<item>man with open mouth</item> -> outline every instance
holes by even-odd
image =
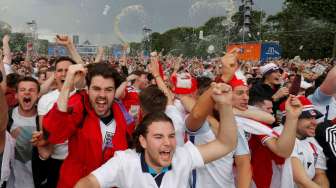
[[[66,74],[64,82],[57,101],[50,111],[44,116],[43,123],[43,138],[52,144],[62,143],[68,139],[69,153],[62,165],[58,182],[57,187],[62,188],[72,188],[79,179],[87,175],[112,157],[115,151],[128,149],[128,139],[132,133],[134,128],[133,119],[120,101],[115,99],[115,94],[116,88],[121,84],[121,78],[119,74],[110,64],[100,63],[96,63],[86,67],[82,64],[70,65]],[[80,91],[71,96],[69,95],[77,82],[83,80],[85,78],[88,89]]]
[[[42,120],[44,117],[51,109],[55,102],[56,102],[62,88],[65,80],[66,74],[70,65],[77,63],[70,58],[66,57],[59,57],[55,62],[54,67],[55,65],[55,71],[54,75],[57,88],[44,95],[42,95],[38,103],[38,112],[40,125],[42,128],[43,124]],[[55,188],[57,184],[59,175],[60,168],[64,159],[65,159],[68,154],[68,148],[67,141],[63,142],[65,143],[61,143],[54,145],[50,145],[39,148],[40,157],[44,159],[49,159],[48,166],[48,171],[43,174],[44,177],[40,177],[41,181],[45,181],[42,179],[47,179],[46,183],[46,187]],[[36,182],[38,184],[42,182]]]
[[[9,108],[6,102],[5,93],[4,89],[0,86],[0,109],[0,121],[0,160],[1,164],[0,173],[1,174],[0,179],[0,187],[6,187],[7,183],[13,179],[13,175],[11,166],[10,166],[12,161],[14,160],[14,153],[15,141],[11,136],[6,130],[7,125],[9,121],[9,118],[7,112]],[[5,76],[5,72],[2,70],[0,70],[0,74],[4,76]],[[1,67],[2,62],[2,58],[0,58],[0,65]],[[0,85],[5,81],[4,80],[0,80]],[[2,52],[0,49],[0,57],[2,56]]]
[[[188,141],[185,145],[176,147],[176,142],[174,126],[172,120],[162,112],[148,113],[137,127],[134,133],[135,149],[117,152],[115,156],[102,166],[93,172],[88,176],[80,180],[75,187],[80,188],[117,187],[159,187],[163,188],[182,187],[187,187],[189,184],[189,175],[194,168],[201,167],[205,164],[224,156],[231,152],[235,147],[237,143],[237,131],[233,116],[232,105],[232,91],[230,86],[222,83],[214,85],[212,97],[220,110],[220,123],[218,133],[215,140],[203,145],[194,145]]]
[[[326,158],[322,148],[315,139],[315,131],[317,127],[317,119],[323,116],[320,112],[315,109],[310,100],[303,96],[299,96],[299,99],[303,106],[302,111],[297,122],[296,135],[296,139],[294,148],[290,157],[285,160],[284,166],[280,168],[282,172],[281,181],[281,187],[329,187],[329,182],[325,171],[327,170],[326,162]],[[279,133],[281,133],[285,126],[280,126],[273,129]],[[280,109],[283,113],[285,110],[285,106],[283,102],[280,106]],[[283,121],[288,118],[289,114],[284,112]],[[277,184],[276,178],[273,179],[271,187]]]
[[[7,129],[11,132],[12,137],[16,139],[15,150],[15,159],[12,165],[15,170],[13,171],[14,177],[14,187],[29,187],[33,188],[34,186],[32,170],[32,145],[30,142],[33,132],[36,131],[37,123],[37,110],[36,105],[38,98],[40,88],[39,84],[37,80],[31,77],[24,77],[19,79],[17,86],[17,92],[16,97],[18,101],[18,106],[13,109],[9,112],[9,121]]]

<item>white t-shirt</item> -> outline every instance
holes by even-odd
[[[303,140],[296,139],[295,145],[293,151],[291,155],[292,159],[294,157],[298,158],[301,162],[309,178],[312,179],[314,178],[316,168],[320,169],[325,170],[327,169],[326,164],[326,158],[323,152],[322,148],[313,137],[310,137]]]
[[[13,124],[11,125],[10,132],[15,129],[19,127],[36,127],[36,115],[31,117],[25,117],[20,115],[18,111],[18,107],[15,107],[13,110],[12,114]]]
[[[36,130],[36,115],[31,117],[25,117],[20,115],[18,111],[18,107],[13,109],[12,115],[13,123],[10,130],[12,133],[16,128],[20,130],[18,135],[16,139],[15,150],[16,150],[15,155],[15,159],[12,165],[14,170],[12,171],[14,176],[14,182],[15,187],[22,187],[33,188],[34,186],[32,172],[31,156],[32,152],[32,146],[30,142],[32,136],[32,132]]]
[[[250,154],[249,147],[246,139],[242,131],[238,131],[237,134],[238,140],[236,149],[225,156],[219,159],[205,165],[204,167],[196,168],[196,174],[192,176],[192,181],[196,181],[196,186],[201,188],[205,187],[214,188],[235,188],[235,184],[233,170],[234,156],[245,155]],[[208,143],[217,139],[210,126],[207,120],[197,132],[190,132],[188,131],[190,135],[188,139],[192,140],[195,145],[199,145]]]
[[[158,187],[152,175],[148,173],[142,171],[140,156],[141,155],[134,150],[129,149],[124,151],[117,151],[113,158],[112,158],[99,168],[91,173],[97,178],[101,188],[113,187],[134,188],[158,188]],[[160,188],[185,188],[189,186],[188,181],[190,173],[194,168],[204,166],[204,162],[202,157],[199,151],[191,142],[187,142],[183,147],[177,147],[172,160],[172,169],[166,172],[163,177]]]
[[[165,108],[165,113],[173,122],[175,130],[176,136],[177,145],[179,146],[183,146],[184,145],[185,131],[186,131],[185,127],[184,118],[183,116],[177,107],[173,105],[167,105],[166,110]]]
[[[179,111],[182,117],[185,117],[187,113],[181,101],[182,100],[176,99],[174,101],[174,105]]]
[[[38,103],[38,114],[39,116],[43,116],[47,114],[51,109],[57,100],[60,93],[57,89],[55,90],[50,92],[46,94],[41,97]],[[51,158],[52,158],[60,160],[64,160],[68,154],[68,141],[66,141],[66,142],[62,144],[58,144],[54,145],[54,150],[51,156]]]
[[[57,100],[60,93],[57,89],[56,89],[42,96],[41,97],[38,103],[38,116],[45,115],[50,111],[54,104]]]
[[[308,137],[308,138],[301,140],[297,139],[295,140],[295,144],[292,152],[291,157],[294,157],[300,160],[309,178],[312,179],[314,178],[316,169],[326,170],[327,169],[326,162],[326,158],[323,152],[323,148],[317,142],[314,137]],[[275,131],[280,134],[282,133],[284,127],[285,126],[281,125],[279,126],[274,128]],[[295,188],[297,187],[296,185]]]

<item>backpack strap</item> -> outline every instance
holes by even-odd
[[[8,120],[7,127],[7,131],[10,132],[10,130],[13,124],[13,120],[14,121],[12,117],[13,111],[14,108],[13,108],[9,110],[8,113]]]
[[[39,117],[37,114],[35,119],[36,125],[36,131],[40,131],[40,128]]]
[[[113,100],[116,102],[116,105],[117,103],[126,121],[126,124],[129,125],[133,123],[134,121],[133,117],[128,113],[125,107],[122,102],[118,99]]]

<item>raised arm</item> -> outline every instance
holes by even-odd
[[[8,108],[4,92],[4,91],[0,86],[0,112],[1,110],[0,117],[0,132],[2,133],[6,131],[8,120]]]
[[[98,47],[97,53],[95,59],[94,63],[99,63],[99,62],[103,61],[104,53],[104,48],[102,47]]]
[[[126,89],[128,85],[129,82],[138,78],[138,76],[133,74],[132,74],[130,75],[126,78],[126,79],[117,89],[115,94],[115,98],[121,99],[125,98],[126,93]]]
[[[191,112],[187,118],[185,122],[186,123],[186,127],[191,131],[197,131],[203,124],[209,114],[211,114],[214,107],[214,102],[211,97],[213,93],[212,94],[212,90],[214,89],[210,88],[202,94],[198,99]]]
[[[67,112],[68,102],[70,94],[70,93],[73,89],[74,86],[76,82],[84,77],[86,72],[84,67],[82,64],[78,64],[76,65],[70,65],[67,73],[66,78],[64,83],[57,101],[58,109],[62,112]]]
[[[127,58],[127,53],[128,45],[126,42],[123,46],[122,55],[119,60],[120,65],[121,67],[122,73],[126,76],[128,76],[129,72],[128,73]]]
[[[72,41],[70,37],[66,36],[64,36],[56,35],[56,43],[64,46],[67,48],[70,54],[70,55],[74,61],[78,64],[84,64],[84,63],[81,57],[77,51],[75,46]]]
[[[3,62],[10,65],[12,61],[11,51],[9,45],[10,37],[7,35],[6,34],[3,38],[3,49],[4,55],[3,53],[4,57]]]
[[[48,141],[52,144],[62,143],[68,139],[77,129],[79,124],[83,117],[83,113],[84,105],[82,101],[83,99],[81,94],[74,94],[69,101],[69,95],[75,83],[82,79],[85,75],[85,70],[83,64],[77,64],[73,65],[70,65],[66,77],[65,81],[61,90],[56,104],[52,108],[44,117],[42,122],[43,126],[43,135],[44,139]]]
[[[298,98],[292,95],[290,95],[286,102],[286,119],[283,131],[281,134],[278,139],[274,138],[268,139],[265,143],[268,148],[275,154],[284,158],[288,158],[292,152],[295,144],[296,134],[297,125],[299,116],[300,116],[302,109],[302,105]]]
[[[173,104],[173,95],[171,91],[166,85],[163,80],[164,79],[160,76],[159,63],[159,58],[156,54],[152,53],[152,56],[156,56],[151,58],[151,63],[149,65],[149,69],[156,81],[157,85],[162,92],[164,92],[168,99],[168,103],[166,104],[170,105]]]
[[[2,61],[2,56],[3,54],[1,48],[0,50],[0,74],[2,75],[0,75],[2,79],[0,83],[0,86],[5,93],[6,89],[6,84],[7,86],[6,81],[6,74],[3,59]]]
[[[209,114],[211,114],[214,106],[214,102],[211,98],[212,94],[212,88],[210,88],[201,95],[197,101],[190,114],[187,118],[185,123],[187,128],[192,131],[196,131],[201,127],[203,123],[206,119]],[[221,77],[222,81],[226,82],[226,83],[230,81],[234,75],[238,65],[237,61],[238,49],[235,48],[229,52],[224,56],[221,59],[221,63],[222,67],[221,72]]]
[[[230,152],[236,147],[237,143],[237,128],[234,119],[232,108],[232,88],[225,84],[221,83],[219,84],[213,84],[213,93],[212,97],[215,102],[218,108],[220,117],[220,124],[217,136],[216,135],[216,140],[206,144],[197,146],[202,156],[205,163],[209,163],[210,162],[218,159],[224,156]]]
[[[223,56],[221,59],[221,79],[226,83],[228,83],[233,77],[235,73],[238,68],[238,54],[239,50],[238,48],[234,48]]]
[[[52,73],[48,79],[42,84],[41,83],[41,87],[40,96],[41,96],[49,92],[51,85],[54,83],[55,79],[54,73]]]

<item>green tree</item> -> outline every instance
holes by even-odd
[[[27,39],[23,33],[15,33],[11,34],[11,36],[10,47],[12,51],[26,51],[26,49]]]
[[[49,44],[48,40],[44,40],[40,39],[38,41],[38,46],[39,50],[38,48],[38,53],[42,55],[47,55],[48,53],[48,44]]]
[[[310,16],[336,24],[336,18],[335,14],[336,10],[336,1],[334,0],[286,0],[286,2],[294,4],[301,9],[306,11],[306,14]]]
[[[306,14],[317,19],[319,19],[330,23],[333,24],[332,28],[335,28],[336,20],[335,11],[336,13],[336,1],[334,0],[286,0],[287,3],[290,3],[295,5],[306,11]],[[333,41],[333,49],[332,56],[336,58],[336,32],[334,32],[334,37],[330,40]]]
[[[264,38],[267,40],[274,40],[279,41],[281,46],[283,50],[283,57],[289,57],[291,58],[297,55],[299,55],[304,58],[319,58],[330,57],[332,53],[333,29],[334,28],[333,24],[327,23],[310,17],[305,10],[295,4],[287,3],[283,10],[275,15],[268,17],[266,25],[268,29],[266,33]]]

